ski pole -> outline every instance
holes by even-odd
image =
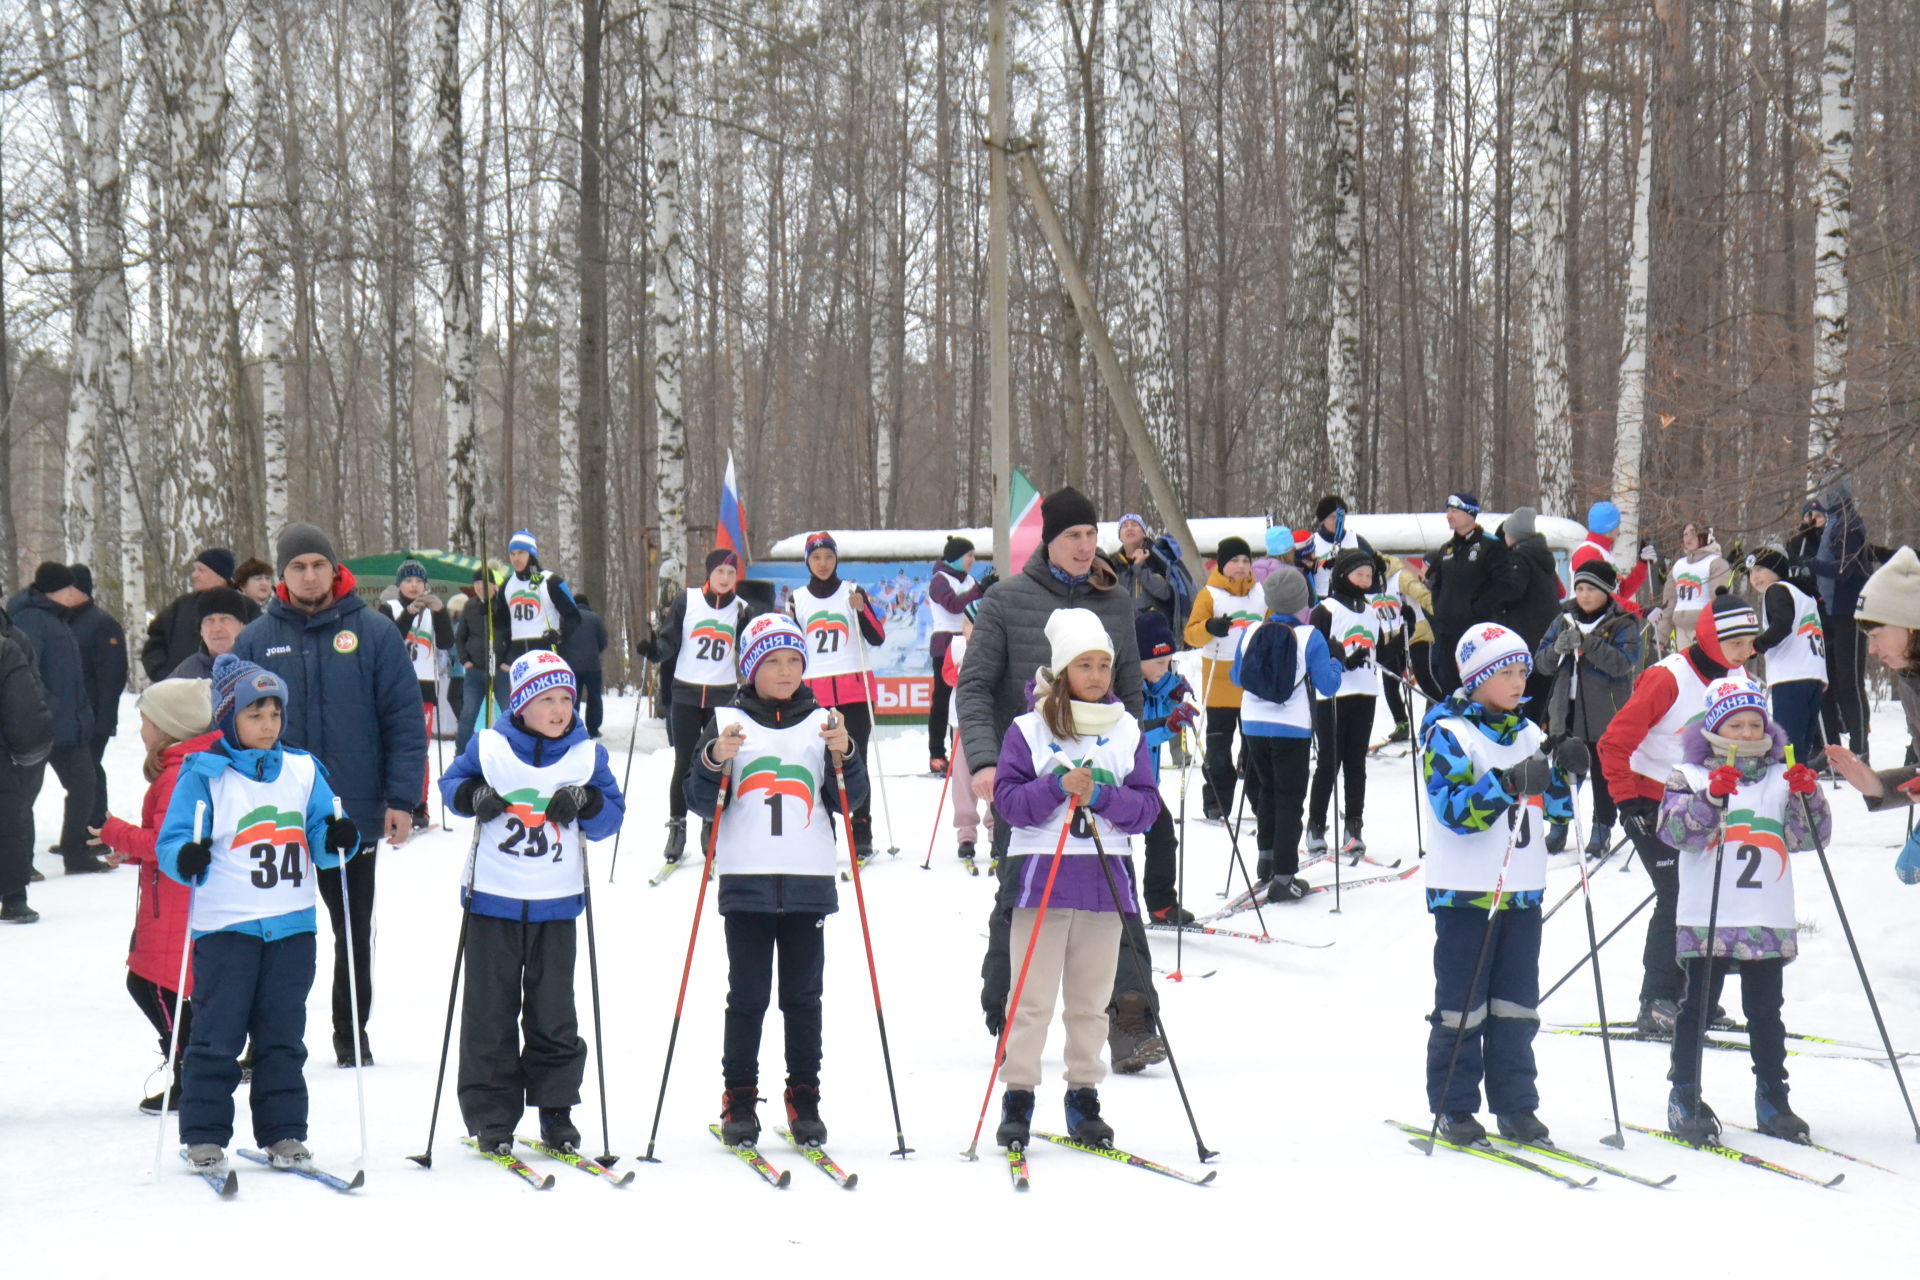
[[[192,922],[197,886],[189,881],[187,887],[189,896],[186,927],[182,944],[179,973],[174,990],[174,1015],[170,1029],[167,1059],[163,1065],[162,1102],[160,1107],[153,1166],[148,1176],[157,1178],[165,1143],[169,1110],[167,1103],[172,1093],[179,1050],[180,1009],[183,1002],[193,938]],[[195,844],[203,841],[207,808],[206,800],[196,801],[193,827]],[[156,879],[155,890],[156,903],[160,889]],[[174,1113],[178,1124],[177,1098]]]
[[[655,1114],[646,1152],[640,1159],[644,1162],[660,1163],[653,1153],[664,1107],[664,1101],[685,1000],[707,887],[711,879],[718,835],[732,769],[732,758],[722,764],[713,818],[710,827],[701,881],[697,895],[691,930],[664,1063]]]
[[[1705,1046],[1714,1004],[1714,956],[1728,808],[1732,800],[1730,796],[1723,799],[1720,819],[1715,837],[1708,925],[1704,940],[1705,954],[1698,991],[1690,980],[1686,994],[1688,999],[1698,999],[1700,1007],[1696,1037],[1694,1083],[1697,1093],[1703,1083]],[[1729,744],[1724,765],[1731,767],[1736,757],[1736,746]],[[1676,1025],[1676,1038],[1680,1034]]]
[[[622,783],[622,795],[628,794],[640,713],[640,698],[644,691],[649,659],[642,657],[640,680],[636,690],[627,754]],[[624,820],[621,827],[616,833],[609,868],[609,885],[614,882],[621,837],[625,827]]]
[[[953,770],[953,762],[958,750],[957,725],[949,736],[949,749],[946,768],[939,800],[934,817],[932,830],[930,834],[928,851],[921,869],[930,870],[931,857],[937,837],[941,814],[944,810]],[[849,835],[851,830],[849,819]]]
[[[1132,955],[1138,980],[1149,997],[1157,1031],[1167,1051],[1167,1059],[1184,1109],[1195,1139],[1198,1159],[1202,1164],[1218,1153],[1208,1148],[1201,1137],[1170,1039],[1165,1030],[1161,1007],[1140,949],[1129,940],[1128,950]],[[1097,819],[1090,818],[1088,828],[1092,836],[1097,858],[1124,931],[1128,914],[1118,892],[1117,885],[1097,829]],[[1144,939],[1144,922],[1141,922],[1140,939]]]
[[[1421,753],[1419,738],[1414,726],[1410,726],[1410,737],[1414,748],[1409,752],[1410,772],[1414,802],[1413,806],[1417,856],[1423,859],[1425,855],[1422,810],[1424,800],[1421,773]],[[1421,693],[1416,682],[1404,676],[1400,676],[1407,688],[1407,702],[1410,720],[1416,704],[1413,700],[1416,694]]]
[[[611,1153],[604,1058],[604,1038],[602,1030],[600,990],[598,975],[594,916],[591,895],[591,882],[588,867],[588,841],[584,831],[577,831],[582,871],[583,901],[588,946],[591,1002],[594,1030],[594,1041],[600,1110],[603,1136],[603,1153],[593,1159],[603,1168],[611,1168],[619,1159]]]
[[[462,916],[458,936],[443,1032],[443,1036],[426,1148],[423,1154],[407,1157],[423,1168],[432,1169],[432,1151],[450,1046],[451,1028],[472,912],[472,898],[477,862],[477,854],[482,825],[477,816],[473,821],[473,830],[462,891]]]
[[[1655,899],[1657,893],[1650,893],[1578,961],[1540,997],[1541,1004],[1579,972],[1580,968],[1597,957],[1597,950],[1601,949]]]
[[[1820,833],[1809,803],[1803,794],[1800,799],[1825,879],[1832,897],[1871,1011],[1911,1121],[1914,1125],[1916,1142],[1920,1142],[1920,1116],[1916,1116],[1914,1104],[1907,1088],[1883,1018],[1866,971],[1850,922],[1841,899]],[[1788,765],[1793,764],[1793,752],[1790,745],[1787,750]]]
[[[441,694],[441,688],[436,681],[436,700],[434,708],[427,718],[429,734],[434,741],[435,755],[436,775],[444,778],[444,757],[443,740],[437,732],[437,720],[438,700]],[[440,798],[441,829],[445,829],[447,823],[445,797],[443,791]]]
[[[858,653],[862,680],[877,730],[878,704],[874,694],[864,638],[857,615],[852,630]],[[890,856],[897,856],[899,852],[891,822],[890,805],[885,784],[885,767],[877,767],[869,770],[879,781],[879,788],[889,844],[887,850]],[[869,753],[870,758],[875,754],[870,748]]]
[[[355,957],[354,921],[351,909],[349,882],[349,855],[341,856],[339,865],[342,911],[347,937],[346,950],[350,998],[354,1019],[353,1049],[360,1149],[353,1164],[354,1170],[364,1169],[367,1150],[367,1121],[364,1088],[365,1075],[362,1048],[364,1026],[357,991],[357,967]],[[333,816],[336,821],[344,817],[341,801],[337,795],[333,798]],[[369,935],[371,931],[371,919],[368,924]]]
[[[1177,898],[1183,912],[1185,900],[1184,885],[1187,783],[1188,771],[1183,767],[1180,772],[1178,816],[1177,875],[1178,884]],[[1168,976],[1170,981],[1178,982],[1183,981],[1183,949],[1185,926],[1176,931],[1176,964]]]
[[[1069,810],[1062,827],[1043,887],[1036,914],[997,1043],[991,1072],[973,1138],[968,1148],[960,1154],[969,1161],[978,1161],[977,1147],[1000,1068],[1004,1060],[1006,1045],[1020,1002],[1041,928],[1043,924],[1068,835],[1078,811],[1079,801],[1077,797],[1070,797]]]
[[[1611,1049],[1611,1034],[1605,1007],[1601,967],[1595,962],[1593,969],[1595,992],[1614,1129],[1613,1134],[1601,1138],[1602,1144],[1623,1150],[1625,1141],[1618,1105],[1616,1075]],[[1577,840],[1581,834],[1579,812],[1581,787],[1591,767],[1591,757],[1583,741],[1567,738],[1556,750],[1556,762],[1573,782],[1572,801],[1573,830]],[[1586,859],[1583,853],[1580,857],[1580,883],[1590,948],[1597,950],[1597,928],[1594,915]]]
[[[1550,920],[1556,912],[1576,895],[1583,891],[1584,877],[1582,884],[1575,884],[1563,893],[1562,897],[1544,912],[1542,918],[1543,925]],[[1597,858],[1591,859],[1591,870],[1596,872],[1608,862],[1628,841],[1628,837],[1623,836],[1613,847]],[[1588,869],[1583,858],[1583,873]]]
[[[875,1006],[877,1027],[896,1131],[896,1147],[890,1154],[904,1159],[913,1150],[905,1145],[885,1022],[862,885],[860,862],[853,838],[850,804],[847,795],[842,758],[838,752],[831,752],[831,757],[843,824],[849,845],[852,876]],[[829,713],[830,728],[844,724],[844,718],[835,710]],[[949,761],[949,777],[951,772],[951,755]]]

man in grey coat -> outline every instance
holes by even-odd
[[[991,805],[1000,745],[1014,719],[1028,710],[1028,684],[1051,659],[1044,627],[1056,609],[1084,608],[1098,615],[1114,646],[1114,693],[1136,718],[1142,709],[1142,684],[1131,598],[1120,590],[1112,567],[1098,552],[1095,510],[1089,500],[1069,486],[1047,496],[1042,503],[1042,544],[1020,571],[995,585],[981,601],[955,693],[961,750],[965,751],[975,796]],[[1164,1048],[1150,1025],[1151,993],[1141,988],[1140,971],[1149,968],[1146,937],[1138,915],[1128,915],[1116,974],[1111,1042],[1116,1070],[1137,1070],[1164,1057]],[[1009,879],[1011,861],[1006,855],[1011,827],[995,813],[992,851],[1001,873],[982,970],[982,1004],[989,1030],[999,1035],[1011,981],[1009,942],[1011,910],[1017,887]],[[1137,967],[1125,952],[1135,948],[1143,963]]]

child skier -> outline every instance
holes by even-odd
[[[577,944],[575,922],[585,904],[583,841],[611,837],[623,822],[625,805],[604,746],[590,740],[577,711],[577,677],[556,652],[535,649],[516,659],[509,674],[508,719],[476,733],[440,782],[443,800],[454,812],[478,823],[469,883],[462,886],[463,904],[469,912],[457,1090],[463,1119],[483,1152],[511,1153],[517,1123],[528,1105],[538,1109],[541,1142],[558,1150],[575,1151],[581,1138],[569,1112],[578,1102],[588,1048],[578,1033],[574,989]]]
[[[1595,759],[1601,736],[1630,696],[1641,656],[1640,622],[1617,603],[1618,575],[1609,561],[1591,557],[1575,570],[1573,599],[1549,627],[1535,656],[1536,670],[1552,676],[1547,709],[1547,727],[1553,740],[1575,739],[1584,742]],[[1617,811],[1605,773],[1597,770],[1591,774],[1592,824],[1584,856],[1598,857],[1610,850]],[[1567,828],[1557,825],[1549,830],[1548,845],[1551,854],[1564,850]]]
[[[981,819],[977,799],[972,792],[971,775],[964,751],[959,748],[956,728],[954,751],[950,758],[951,773],[947,785],[960,860],[974,863]],[[952,637],[941,660],[942,676],[950,689],[956,687],[980,602],[977,598],[965,605],[960,633]],[[987,837],[991,843],[994,821],[992,807],[988,805],[985,810]]]
[[[453,646],[453,625],[444,602],[430,590],[426,567],[417,559],[407,559],[396,571],[395,597],[382,602],[384,609],[400,631],[420,692],[428,739],[433,738],[439,698],[438,653]],[[423,773],[423,799],[412,811],[416,830],[431,828],[431,816],[425,798],[426,777]]]
[[[1427,830],[1426,895],[1435,926],[1435,1000],[1426,1063],[1429,1110],[1441,1117],[1440,1136],[1459,1145],[1484,1140],[1486,1128],[1477,1120],[1482,1076],[1501,1134],[1516,1141],[1541,1142],[1549,1132],[1536,1116],[1539,1101],[1532,1043],[1538,1028],[1538,962],[1547,858],[1541,821],[1569,821],[1572,806],[1567,782],[1543,751],[1545,732],[1519,712],[1533,663],[1522,637],[1501,625],[1488,623],[1471,626],[1455,650],[1462,683],[1456,694],[1427,713],[1421,730],[1426,800],[1436,820]]]
[[[717,548],[707,556],[702,587],[685,589],[674,599],[647,649],[647,657],[666,673],[670,688],[669,739],[674,748],[674,765],[669,780],[669,836],[663,855],[666,862],[677,862],[684,852],[686,832],[686,784],[696,743],[710,723],[716,708],[730,703],[738,687],[737,638],[753,610],[737,592],[742,563],[732,549]]]
[[[1315,697],[1333,698],[1346,676],[1344,665],[1332,655],[1324,633],[1297,620],[1308,603],[1308,584],[1300,572],[1285,565],[1277,567],[1262,586],[1269,617],[1242,632],[1232,674],[1244,690],[1241,724],[1254,781],[1257,872],[1267,902],[1291,902],[1303,899],[1310,886],[1298,877],[1303,808],[1306,800]]]
[[[182,1044],[190,1043],[192,974],[179,992],[172,989],[179,980],[179,956],[186,939],[189,896],[184,888],[162,877],[154,855],[157,839],[183,761],[191,754],[211,748],[220,735],[209,729],[211,710],[208,680],[167,679],[151,685],[138,698],[141,740],[147,751],[143,772],[149,782],[137,826],[110,815],[92,834],[109,848],[103,860],[114,867],[129,862],[141,868],[127,984],[131,997],[158,1033],[162,1055],[168,1053],[174,1021],[179,1020]],[[148,1115],[179,1108],[181,1061],[175,1057],[171,1082],[139,1103]]]
[[[1748,579],[1759,595],[1762,629],[1754,641],[1757,652],[1765,657],[1766,684],[1771,700],[1772,718],[1795,749],[1798,761],[1809,761],[1820,744],[1820,714],[1827,683],[1826,648],[1818,601],[1786,579],[1790,567],[1783,552],[1765,547],[1747,558]]]
[[[530,530],[520,529],[510,538],[508,554],[510,573],[493,597],[492,606],[496,666],[503,672],[516,657],[535,649],[554,649],[576,629],[582,619],[563,578],[541,567],[536,540]]]
[[[1147,832],[1162,809],[1144,734],[1112,692],[1114,648],[1099,617],[1088,609],[1057,609],[1045,624],[1051,664],[1035,672],[1032,709],[1013,720],[1002,742],[996,766],[994,801],[1010,831],[1011,882],[1019,886],[1011,911],[1008,957],[1016,973],[1038,928],[1024,988],[1004,1034],[1004,1112],[995,1137],[1000,1146],[1027,1146],[1044,1048],[1058,992],[1066,1035],[1066,1126],[1074,1140],[1098,1146],[1111,1143],[1113,1128],[1101,1118],[1097,1087],[1108,1070],[1100,1055],[1123,929],[1122,914],[1139,915],[1126,857],[1129,835]],[[1069,821],[1063,856],[1056,870],[1051,858]],[[1095,860],[1096,839],[1113,858]]]
[[[1766,715],[1766,693],[1737,672],[1710,685],[1704,716],[1682,732],[1684,758],[1669,780],[1660,815],[1663,839],[1680,851],[1676,949],[1687,979],[1670,1058],[1669,1130],[1694,1144],[1712,1141],[1720,1131],[1719,1119],[1701,1097],[1701,1009],[1715,1006],[1731,960],[1737,964],[1753,1066],[1757,1127],[1789,1141],[1807,1142],[1810,1127],[1789,1106],[1783,1009],[1783,969],[1797,954],[1797,930],[1790,853],[1831,837],[1831,816],[1816,773],[1804,763],[1786,764],[1787,737]]]
[[[1138,613],[1135,619],[1136,644],[1140,656],[1143,686],[1143,707],[1140,723],[1146,742],[1156,787],[1160,776],[1162,744],[1178,737],[1198,716],[1189,699],[1192,690],[1185,677],[1172,670],[1173,635],[1163,613],[1151,610]],[[1174,817],[1162,797],[1159,813],[1145,837],[1143,888],[1147,912],[1155,923],[1187,925],[1196,919],[1178,900],[1176,883],[1177,845]]]
[[[759,1047],[777,957],[780,1007],[785,1025],[786,1113],[790,1132],[800,1145],[824,1145],[828,1131],[819,1114],[825,917],[837,910],[835,818],[843,802],[835,780],[835,760],[845,777],[847,808],[865,802],[867,771],[841,715],[821,707],[804,682],[809,659],[805,635],[785,614],[762,614],[746,625],[739,654],[744,686],[730,705],[720,708],[698,742],[686,787],[687,803],[710,814],[720,793],[722,774],[732,771],[726,814],[718,824],[714,862],[730,966],[724,1037],[721,1136],[729,1145],[752,1145],[758,1138]]]
[[[928,724],[930,757],[929,771],[937,775],[947,772],[948,724],[954,686],[943,679],[943,658],[953,639],[960,634],[965,608],[981,599],[996,575],[977,580],[971,576],[976,554],[972,541],[954,534],[946,539],[939,561],[931,567],[927,605],[932,619],[929,649],[933,667],[933,676]]]
[[[279,744],[287,687],[276,674],[226,653],[215,660],[211,690],[212,719],[222,737],[207,750],[185,758],[155,847],[161,869],[169,879],[194,887],[190,910],[194,1014],[182,1080],[178,1125],[189,1163],[201,1171],[222,1169],[233,1126],[233,1093],[242,1076],[238,1058],[249,1037],[252,1042],[251,1110],[254,1138],[278,1167],[306,1162],[308,1095],[304,1078],[306,1006],[315,971],[317,868],[341,866],[359,849],[360,837],[351,820],[333,816],[334,794],[314,756]],[[205,820],[196,831],[196,812],[204,807]]]
[[[809,641],[807,686],[821,707],[839,709],[858,754],[865,759],[874,723],[866,647],[885,644],[885,626],[864,589],[837,578],[837,545],[829,532],[809,534],[805,542],[809,581],[790,595],[789,610]],[[865,801],[852,811],[852,830],[858,854],[863,860],[873,857],[870,808]],[[860,635],[851,634],[857,625]]]
[[[1317,754],[1313,771],[1306,848],[1310,856],[1327,852],[1327,813],[1337,771],[1342,775],[1345,835],[1341,853],[1364,854],[1366,847],[1362,834],[1366,791],[1366,762],[1381,679],[1374,659],[1381,640],[1381,617],[1372,604],[1374,557],[1364,549],[1339,551],[1333,563],[1329,593],[1314,608],[1309,621],[1346,669],[1337,693],[1314,704],[1314,726]]]
[[[1254,587],[1250,544],[1235,535],[1219,541],[1214,565],[1204,589],[1198,592],[1183,634],[1188,645],[1201,648],[1203,659],[1202,695],[1206,716],[1203,776],[1203,808],[1206,818],[1218,821],[1231,819],[1236,775],[1233,747],[1242,689],[1232,681],[1230,670],[1237,639],[1234,633],[1259,621],[1262,615],[1256,603],[1249,599]]]

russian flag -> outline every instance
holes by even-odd
[[[733,458],[730,451],[721,494],[715,542],[717,548],[733,550],[741,558],[743,569],[751,563],[747,534],[747,519],[737,480]]]

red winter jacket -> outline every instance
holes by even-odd
[[[190,897],[187,888],[160,874],[155,854],[157,835],[166,815],[182,762],[188,755],[207,750],[221,738],[217,729],[163,750],[161,774],[149,785],[142,802],[140,826],[109,816],[100,836],[109,849],[121,854],[139,870],[139,892],[132,947],[126,964],[135,974],[170,991],[179,979],[181,953],[185,940]],[[191,998],[192,974],[190,968],[181,996]]]
[[[1661,801],[1665,795],[1664,781],[1654,781],[1633,771],[1630,758],[1653,727],[1672,706],[1678,695],[1678,687],[1670,671],[1656,665],[1640,673],[1631,695],[1609,723],[1597,745],[1601,769],[1614,801],[1639,798]],[[1710,682],[1727,674],[1727,669],[1709,660],[1697,644],[1684,651],[1685,657],[1704,682]]]

